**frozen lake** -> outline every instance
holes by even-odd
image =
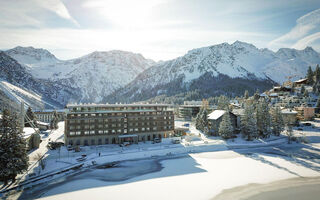
[[[24,192],[19,199],[32,199],[36,198],[51,199],[136,199],[211,199],[220,193],[224,190],[252,183],[264,184],[279,180],[300,177],[315,177],[320,176],[320,149],[307,145],[296,145],[294,146],[260,148],[245,150],[240,150],[200,153],[185,155],[181,157],[168,159],[160,158],[128,161],[120,162],[113,168],[105,168],[103,165],[80,172],[71,176],[67,176],[35,187]]]

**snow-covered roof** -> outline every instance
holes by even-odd
[[[267,94],[263,93],[261,93],[260,96],[263,97],[267,97]]]
[[[234,115],[241,116],[239,115],[244,115],[244,111],[246,110],[243,109],[233,109],[232,112]]]
[[[291,109],[285,109],[281,110],[281,113],[284,114],[297,114],[297,111],[295,111]]]
[[[279,96],[278,95],[277,93],[272,93],[268,96],[275,97]]]
[[[51,125],[50,124],[45,122],[39,121],[37,121],[37,124],[47,126]]]
[[[37,129],[38,131],[38,128],[35,128],[35,129],[31,127],[24,127],[23,132],[23,136],[25,139],[30,137],[30,136],[36,132]]]
[[[222,115],[225,115],[223,114],[227,111],[223,110],[216,110],[212,112],[208,115],[208,119],[215,120],[219,119]]]

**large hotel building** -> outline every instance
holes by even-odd
[[[139,141],[151,141],[157,138],[161,139],[162,138],[169,137],[174,132],[174,115],[172,110],[168,109],[168,105],[160,104],[80,104],[73,105],[67,105],[67,109],[68,109],[65,120],[65,143],[71,145],[90,145],[113,144],[119,144],[125,142],[131,142],[136,143]]]

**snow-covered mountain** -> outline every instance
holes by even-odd
[[[15,60],[3,52],[0,52],[0,90],[10,99],[18,104],[23,100],[26,104],[31,106],[34,108],[60,108],[62,107],[71,100],[75,100],[79,97],[79,93],[75,88],[60,84],[55,81],[40,79],[33,77],[30,73],[26,68],[27,67],[21,65]]]
[[[314,51],[310,46],[303,50],[287,49],[281,49],[277,52],[273,52],[267,49],[257,49],[254,45],[238,41],[232,44],[224,43],[207,47],[195,49],[190,51],[185,55],[172,60],[156,64],[143,72],[138,77],[125,87],[109,96],[106,100],[119,101],[137,101],[152,97],[161,94],[171,95],[196,89],[201,90],[204,92],[213,92],[210,90],[224,90],[221,86],[225,86],[225,92],[234,93],[240,89],[240,85],[247,89],[263,89],[263,82],[269,87],[276,82],[281,83],[287,80],[287,76],[296,75],[296,78],[304,77],[309,66],[314,66],[320,62],[320,54]],[[207,91],[203,91],[204,87]],[[211,86],[206,85],[211,84]]]
[[[124,86],[134,79],[137,75],[152,65],[154,61],[145,58],[140,54],[122,51],[94,52],[85,56],[75,59],[63,61],[58,59],[48,51],[43,49],[37,49],[30,47],[18,47],[4,52],[16,60],[21,64],[24,65],[29,72],[36,78],[57,82],[59,84],[69,86],[75,88],[80,92],[81,97],[75,101],[80,102],[101,102],[102,99],[117,89]]]

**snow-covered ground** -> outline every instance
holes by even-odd
[[[180,144],[171,144],[169,139],[160,144],[142,143],[123,148],[116,145],[108,145],[93,147],[82,147],[81,153],[69,152],[65,147],[61,148],[60,153],[56,150],[49,150],[45,147],[50,137],[51,141],[63,138],[63,132],[64,126],[63,122],[59,123],[59,129],[49,134],[48,138],[44,138],[40,148],[30,154],[31,158],[38,153],[46,153],[46,167],[40,174],[49,174],[80,163],[75,160],[83,154],[87,154],[87,160],[83,162],[85,170],[76,171],[76,175],[71,173],[55,176],[54,180],[49,178],[41,181],[54,183],[40,191],[44,199],[71,199],[78,198],[83,199],[87,198],[102,199],[108,197],[112,199],[123,199],[127,198],[138,199],[210,199],[225,189],[252,183],[265,183],[295,177],[306,177],[319,176],[320,168],[320,119],[310,123],[315,127],[302,127],[302,131],[295,128],[294,132],[297,136],[306,138],[309,144],[301,144],[295,143],[288,145],[286,136],[272,137],[267,140],[246,141],[240,138],[234,140],[224,141],[217,137],[207,137],[197,130],[191,124],[189,133],[194,135],[196,139],[190,142],[184,141]],[[99,165],[116,161],[127,162],[126,160],[133,161],[129,166],[103,169],[92,169],[92,160]],[[127,174],[127,178],[120,180],[113,180],[115,174],[122,175]],[[26,189],[32,194],[35,189]],[[35,164],[32,170],[38,172]],[[175,122],[182,126],[185,122]]]

